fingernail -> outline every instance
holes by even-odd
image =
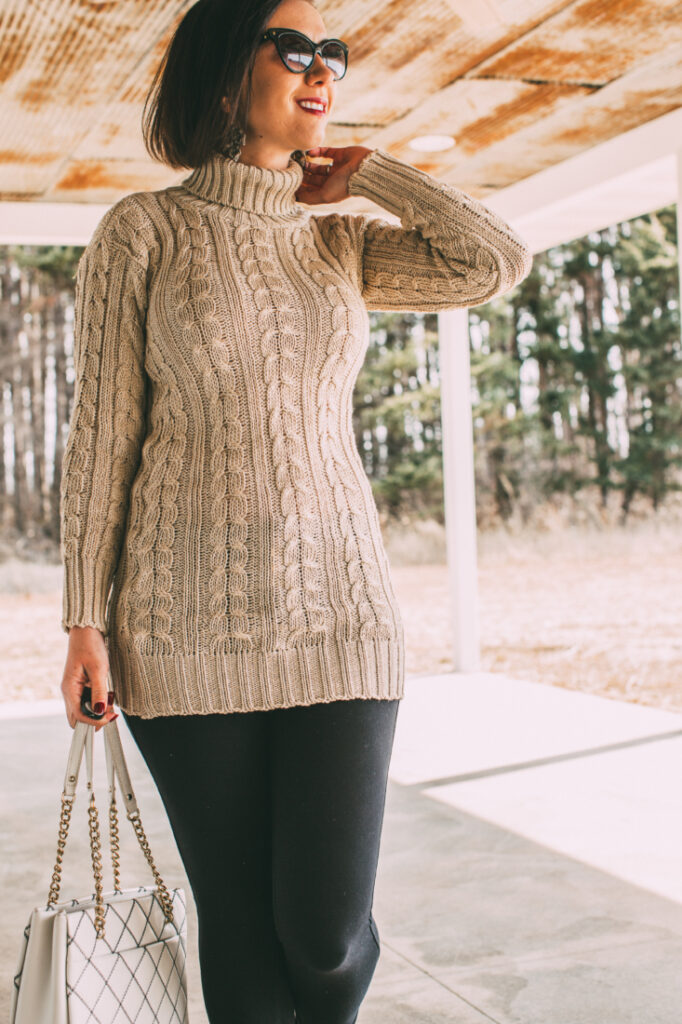
[[[113,705],[114,699],[114,692],[109,690],[108,695],[108,703],[109,705]]]
[[[109,720],[111,721],[115,721],[119,716],[119,714],[117,713]]]
[[[94,706],[94,713],[98,715],[103,714],[105,710],[105,705],[103,701],[98,701]]]

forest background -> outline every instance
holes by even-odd
[[[481,610],[481,668],[682,711],[682,660],[677,617],[682,587],[682,355],[675,206],[669,206],[536,255],[532,272],[513,292],[469,311],[471,378]],[[57,695],[67,639],[60,629],[59,494],[61,464],[73,398],[73,281],[81,247],[1,246],[0,251],[0,611],[4,622],[0,666],[0,700]],[[418,675],[452,670],[444,523],[440,370],[436,314],[371,313],[371,343],[353,395],[356,442],[375,496],[406,628],[407,672]]]

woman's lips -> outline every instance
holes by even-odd
[[[307,107],[302,106],[298,100],[297,105],[305,112],[321,117],[326,116],[326,108],[323,110],[318,109],[314,109]]]

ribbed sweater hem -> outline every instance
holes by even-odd
[[[143,655],[110,635],[107,642],[116,705],[126,713],[144,718],[178,715],[225,713],[276,709],[344,699],[401,699],[404,695],[404,642],[400,639],[332,642],[322,645],[299,646],[289,650],[238,652],[231,654]]]

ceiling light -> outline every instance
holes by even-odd
[[[410,148],[423,152],[439,152],[447,150],[456,145],[456,141],[452,136],[444,135],[426,135],[413,138],[409,143]]]

